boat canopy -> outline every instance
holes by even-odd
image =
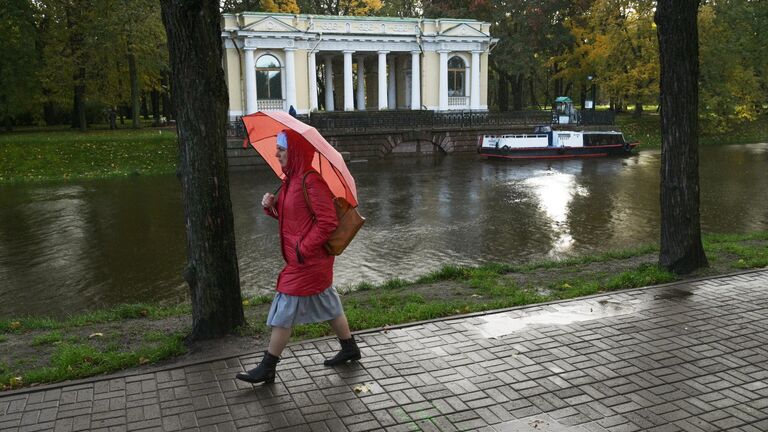
[[[557,97],[555,100],[556,103],[571,103],[572,101],[569,97],[565,96],[559,96],[561,97]]]

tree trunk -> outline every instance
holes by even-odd
[[[164,71],[161,75],[161,85],[163,89],[162,96],[162,112],[167,121],[175,118],[174,110],[172,104],[170,96],[170,91],[168,73]]]
[[[499,86],[498,89],[498,95],[499,109],[501,112],[505,112],[509,110],[509,97],[508,80],[506,74],[502,73],[497,73]]]
[[[233,332],[245,324],[241,299],[226,155],[226,136],[228,99],[223,70],[221,65],[222,51],[219,4],[218,0],[161,0],[162,16],[167,35],[171,78],[172,98],[176,107],[179,148],[178,176],[181,182],[187,240],[188,263],[184,271],[184,277],[190,287],[192,306],[192,325],[191,340],[219,337]]]
[[[132,127],[136,129],[140,128],[139,109],[139,90],[138,75],[136,61],[136,57],[129,43],[128,54],[128,61],[131,93],[132,119]]]
[[[150,93],[152,111],[153,121],[153,126],[157,127],[161,125],[160,116],[161,116],[160,111],[160,95],[158,89],[153,89]]]
[[[140,101],[140,112],[141,116],[144,120],[148,120],[149,118],[149,109],[148,107],[146,93],[142,92],[141,94]]]
[[[536,98],[535,87],[535,83],[534,81],[531,77],[529,80],[529,91],[531,106],[534,107],[540,107]]]
[[[641,117],[641,116],[643,112],[643,104],[638,102],[638,103],[635,104],[635,108],[633,114],[634,117],[637,118]]]
[[[517,111],[521,111],[523,108],[523,86],[524,82],[522,73],[518,73],[511,77],[513,88],[513,110]]]
[[[661,209],[660,249],[659,264],[669,270],[679,274],[685,274],[708,264],[702,245],[700,227],[698,157],[698,43],[697,18],[698,0],[659,0],[655,16],[659,41],[660,63],[661,126],[662,144],[660,197]]]
[[[85,93],[86,89],[85,81],[86,77],[85,67],[79,67],[75,76],[74,97],[74,118],[76,122],[75,127],[78,127],[80,131],[84,132],[87,131],[86,99]]]

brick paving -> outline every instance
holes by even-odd
[[[97,378],[93,381],[55,387],[42,387],[0,396],[0,431],[129,431],[146,430],[169,431],[359,431],[376,430],[399,431],[614,431],[768,431],[768,269],[717,278],[613,293],[588,298],[439,321],[357,335],[364,356],[362,362],[338,368],[322,367],[322,360],[338,348],[334,341],[327,339],[289,345],[283,357],[275,385],[253,386],[234,380],[234,373],[258,363],[260,353],[130,376]]]

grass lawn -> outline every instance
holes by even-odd
[[[72,179],[82,179],[116,177],[120,176],[174,173],[177,156],[176,134],[174,129],[141,129],[97,130],[86,132],[56,129],[52,130],[34,130],[0,134],[0,184],[7,183],[38,181],[64,181]]]

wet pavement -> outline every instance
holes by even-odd
[[[358,363],[332,369],[322,366],[322,359],[338,348],[334,340],[324,339],[289,345],[279,366],[276,384],[251,386],[233,379],[235,373],[258,362],[261,354],[216,360],[147,373],[100,377],[86,381],[5,393],[0,398],[0,431],[148,430],[253,431],[477,430],[486,431],[767,431],[768,423],[768,269],[697,281],[613,293],[575,300],[436,321],[356,335],[365,357]]]

